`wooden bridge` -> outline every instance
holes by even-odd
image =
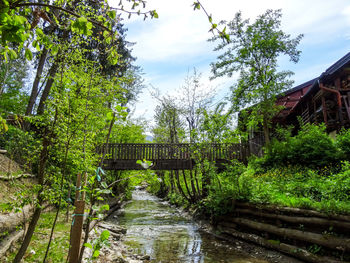
[[[155,143],[141,144],[131,143],[127,144],[111,143],[110,144],[99,147],[98,152],[105,151],[105,157],[103,167],[106,170],[142,170],[145,168],[136,162],[139,160],[146,160],[152,162],[150,169],[157,170],[191,170],[195,165],[195,161],[201,158],[205,158],[211,161],[215,161],[216,165],[220,168],[221,167],[230,160],[236,159],[242,162],[246,162],[249,155],[249,148],[247,144],[211,144],[204,147],[199,147],[193,144],[159,144]],[[193,157],[197,155],[197,159]]]

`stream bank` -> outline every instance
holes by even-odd
[[[208,224],[197,224],[186,213],[164,201],[150,194],[143,190],[135,190],[131,201],[127,203],[119,210],[110,216],[105,222],[110,226],[126,229],[126,233],[122,235],[119,245],[119,252],[106,254],[114,254],[115,260],[119,257],[125,260],[119,262],[137,262],[133,260],[140,260],[146,262],[178,262],[211,263],[218,262],[229,263],[233,262],[238,263],[263,263],[274,262],[295,263],[300,261],[287,257],[276,252],[235,239],[226,238],[226,240],[217,237],[212,233]],[[123,252],[134,258],[127,259],[128,255],[123,255]]]
[[[319,263],[333,263],[350,262],[350,215],[327,214],[312,210],[287,207],[280,207],[268,205],[256,205],[237,201],[234,205],[232,213],[216,218],[216,224],[221,233],[228,237],[238,238],[267,248],[276,250],[300,259],[304,262]]]

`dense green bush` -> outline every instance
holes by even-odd
[[[8,131],[0,136],[0,148],[8,151],[8,156],[29,170],[32,168],[33,164],[37,162],[37,158],[41,148],[40,142],[32,133],[24,131],[11,125],[8,126]]]
[[[336,143],[342,154],[343,154],[343,158],[347,160],[350,160],[350,129],[344,129],[337,135],[336,142]]]
[[[350,162],[343,162],[340,172],[325,176],[318,170],[313,170],[309,168],[292,167],[278,168],[271,169],[264,173],[257,174],[253,173],[247,174],[243,176],[245,181],[249,183],[246,184],[247,189],[241,197],[245,200],[255,203],[263,203],[294,207],[311,208],[326,212],[350,213]]]
[[[318,168],[321,167],[328,166],[340,161],[341,157],[341,152],[334,141],[330,138],[326,132],[326,127],[323,125],[309,125],[309,124],[302,127],[298,134],[295,136],[291,136],[291,133],[284,133],[283,139],[273,139],[270,144],[265,150],[265,155],[261,158],[256,160],[255,162],[265,168],[269,168],[274,167],[290,165],[298,165],[304,167]]]

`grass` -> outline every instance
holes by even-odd
[[[6,181],[0,180],[0,213],[7,212],[15,211],[25,206],[25,205],[32,204],[36,197],[35,193],[36,193],[35,189],[36,181],[34,178],[22,178],[20,179]]]
[[[24,257],[23,263],[27,263],[42,262],[44,257],[49,238],[50,233],[52,225],[55,215],[55,211],[50,211],[42,214],[40,218],[29,247]],[[71,224],[71,221],[65,222],[65,214],[63,210],[59,216],[56,226],[55,231],[51,245],[47,263],[60,263],[66,262],[66,258],[68,253],[69,247],[69,236]],[[18,247],[17,245],[15,252],[10,253],[2,262],[12,262]]]
[[[337,173],[325,175],[317,171],[308,169],[302,170],[296,168],[276,169],[272,169],[263,173],[257,174],[252,174],[242,177],[241,180],[246,180],[248,190],[245,198],[254,203],[265,203],[293,207],[314,209],[322,212],[331,213],[350,214],[350,168],[348,163]]]

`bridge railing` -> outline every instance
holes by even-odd
[[[144,160],[142,159],[151,160],[186,160],[193,159],[197,153],[197,157],[203,157],[212,160],[228,160],[237,159],[241,161],[246,161],[249,155],[249,148],[247,144],[209,144],[201,148],[193,144],[186,143],[174,144],[165,144],[149,143],[145,144],[133,143],[124,144],[120,143],[112,143],[100,146],[97,151],[101,153],[103,149],[105,149],[106,159],[119,160]]]

